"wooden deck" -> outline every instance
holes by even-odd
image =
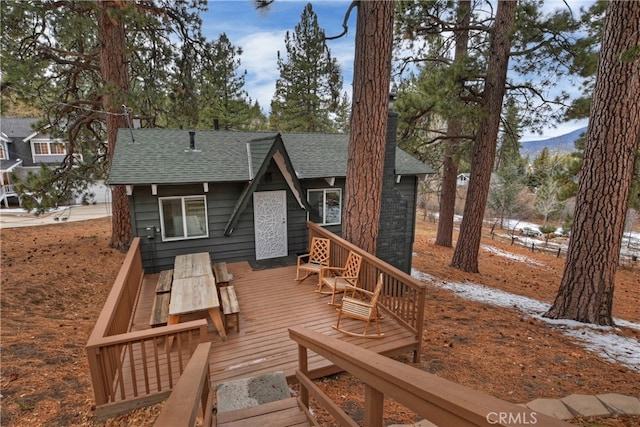
[[[295,282],[296,270],[295,266],[253,271],[247,262],[227,264],[240,303],[240,332],[236,333],[235,326],[227,330],[227,341],[222,341],[210,320],[208,329],[212,346],[210,354],[210,366],[212,389],[221,382],[283,370],[289,382],[295,382],[294,372],[298,367],[298,347],[288,336],[288,327],[301,326],[323,334],[330,335],[380,354],[389,355],[405,353],[415,348],[416,338],[408,331],[389,318],[382,319],[379,326],[386,336],[377,339],[350,337],[333,330],[337,317],[336,308],[327,304],[330,298],[316,293],[317,276],[311,276],[301,283]],[[149,329],[149,321],[158,274],[145,276],[130,331]],[[313,379],[340,371],[326,360],[314,354],[309,354],[309,368]],[[364,323],[355,321],[344,322],[346,328],[353,326],[355,331],[361,331]],[[182,321],[208,318],[206,313],[186,315]]]

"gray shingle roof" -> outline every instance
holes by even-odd
[[[10,138],[24,138],[34,133],[33,126],[40,119],[34,118],[17,118],[3,117],[0,121],[0,131],[2,132]]]
[[[246,142],[258,140],[273,141],[277,133],[264,132],[196,131],[194,152],[189,149],[189,134],[187,130],[154,129],[132,129],[135,144],[131,142],[130,129],[120,129],[108,182],[112,184],[166,184],[245,181],[249,180],[249,160]],[[346,176],[348,142],[349,136],[345,134],[322,134],[286,133],[281,136],[299,178],[303,179]],[[433,172],[429,167],[398,148],[395,173],[403,175],[419,175]],[[258,143],[251,146],[254,173],[261,163],[267,144]]]

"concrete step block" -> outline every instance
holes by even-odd
[[[601,394],[596,396],[612,413],[622,415],[636,415],[640,414],[640,400],[632,396],[628,396],[615,393],[609,393],[607,394]]]
[[[286,380],[284,372],[279,371],[273,373],[230,381],[218,384],[216,388],[217,406],[218,412],[223,412],[257,406],[267,403],[290,398],[291,392]]]
[[[555,418],[563,420],[570,419],[574,416],[564,403],[558,399],[542,398],[538,398],[526,404],[526,407],[532,410]]]
[[[602,402],[592,395],[573,394],[560,399],[569,409],[574,414],[582,416],[606,416],[610,415],[610,411],[606,408]]]

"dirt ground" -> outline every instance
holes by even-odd
[[[1,425],[9,426],[103,426],[93,419],[93,396],[84,347],[125,255],[109,248],[110,218],[79,222],[1,230],[1,285]],[[613,392],[640,397],[640,372],[603,359],[542,322],[528,318],[517,311],[460,299],[448,291],[429,286],[423,353],[418,368],[512,402],[524,403],[538,397],[557,398],[574,393],[593,394]],[[414,268],[446,281],[477,283],[547,302],[553,302],[565,262],[553,255],[531,251],[498,239],[492,240],[487,230],[481,243],[538,261],[539,265],[518,261],[481,250],[479,275],[464,273],[449,267],[453,249],[434,246],[436,223],[418,221]],[[640,269],[639,265],[632,268],[620,268],[616,280],[614,317],[640,323]],[[363,387],[348,375],[343,374],[317,381],[356,420],[362,412]],[[158,406],[137,411],[134,415],[106,422],[107,426],[152,425]],[[603,419],[573,419],[572,423],[584,426],[640,426],[640,416]],[[411,412],[393,402],[388,402],[385,413],[390,423],[415,422]],[[616,334],[637,339],[640,331],[619,327]],[[324,425],[332,425],[323,413],[318,413]]]

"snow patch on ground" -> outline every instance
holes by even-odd
[[[483,244],[482,249],[486,251],[502,257],[521,262],[537,266],[544,266],[544,264],[537,261],[524,256],[518,255],[504,251],[498,248],[492,246],[484,245]]]
[[[506,308],[514,308],[527,316],[537,319],[561,330],[566,335],[576,339],[584,348],[595,353],[606,360],[621,364],[640,373],[640,343],[637,339],[620,336],[614,333],[615,328],[591,324],[587,324],[565,319],[549,319],[542,316],[549,309],[550,305],[528,297],[522,296],[472,283],[460,283],[444,281],[414,269],[411,274],[415,278],[421,281],[430,283],[437,287],[449,290],[462,298]],[[620,319],[613,319],[617,325],[640,330],[640,324]]]

